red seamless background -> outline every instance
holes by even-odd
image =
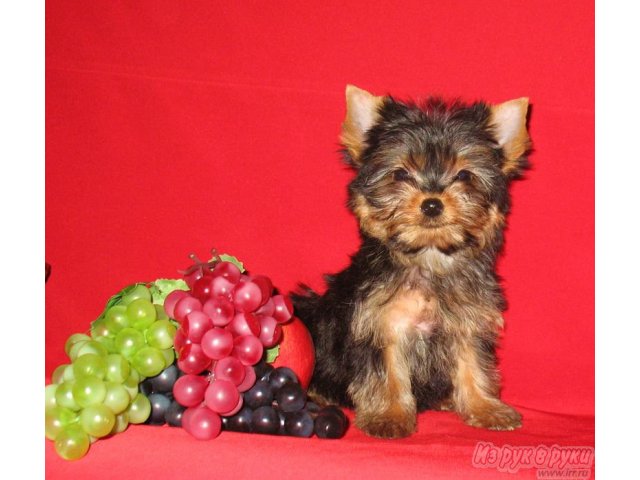
[[[465,477],[498,475],[495,469],[472,469],[471,456],[476,441],[489,439],[497,444],[593,444],[594,382],[594,2],[510,1],[301,2],[125,1],[93,2],[50,0],[46,2],[46,258],[53,268],[46,290],[46,374],[65,361],[63,345],[69,334],[86,330],[111,295],[130,283],[177,276],[192,251],[205,258],[212,247],[239,257],[253,272],[268,274],[281,291],[288,292],[302,281],[322,290],[322,274],[342,269],[358,246],[357,223],[345,207],[346,185],[353,174],[340,162],[337,139],[344,112],[344,87],[350,82],[375,93],[415,99],[431,94],[496,103],[527,95],[531,101],[530,132],[534,146],[527,178],[512,185],[513,206],[499,267],[509,304],[499,356],[504,382],[502,397],[525,413],[524,429],[510,433],[485,432],[464,426],[452,414],[431,412],[421,415],[418,435],[396,443],[372,440],[355,431],[339,442],[321,442],[223,433],[212,445],[202,445],[180,431],[139,426],[113,438],[95,443],[86,458],[72,464],[57,458],[49,441],[46,448],[47,473],[51,478],[92,473],[96,479],[106,462],[113,468],[136,468],[134,460],[121,463],[125,451],[138,455],[137,447],[148,442],[155,447],[138,463],[148,471],[171,472],[170,451],[198,459],[209,447],[226,454],[217,468],[234,468],[240,478],[264,457],[283,448],[301,452],[289,460],[293,470],[284,473],[272,465],[274,475],[295,477],[303,467],[308,478],[333,478],[361,472],[376,478],[407,468],[406,474],[430,472]],[[245,471],[237,466],[238,449],[252,449]],[[204,475],[209,466],[192,464],[192,477]],[[328,467],[316,458],[319,451],[334,463]],[[351,458],[339,455],[349,447]]]

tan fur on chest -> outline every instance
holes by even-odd
[[[381,316],[380,320],[391,340],[413,333],[429,334],[433,329],[435,322],[435,310],[436,302],[435,298],[426,299],[424,293],[417,290],[413,289],[400,292],[393,297],[390,302],[381,309]]]
[[[362,338],[369,337],[374,339],[374,343],[382,347],[398,342],[414,335],[428,335],[432,332],[437,321],[436,311],[437,305],[436,298],[419,289],[408,287],[400,287],[390,296],[388,291],[383,289],[374,291],[356,310],[356,321],[352,324],[355,338]]]

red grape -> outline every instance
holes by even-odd
[[[253,366],[245,366],[245,376],[243,381],[237,387],[239,392],[244,392],[252,388],[256,381],[256,374]]]
[[[175,318],[174,313],[175,306],[178,301],[186,297],[190,296],[189,292],[182,290],[175,290],[170,293],[166,296],[164,303],[164,308],[167,315],[171,318]]]
[[[213,278],[211,285],[211,296],[217,296],[230,297],[232,291],[233,291],[235,284],[230,281],[227,278],[220,276]]]
[[[211,359],[206,356],[199,344],[191,343],[183,349],[181,357],[178,359],[177,364],[180,370],[188,374],[199,374],[209,367],[211,363]]]
[[[260,322],[252,313],[237,313],[232,320],[228,327],[235,336],[249,335],[258,336],[261,329]]]
[[[183,428],[194,437],[199,440],[210,440],[218,436],[221,430],[222,423],[219,415],[208,408],[202,406],[189,408],[183,413],[182,422]]]
[[[243,406],[243,399],[242,395],[239,395],[238,402],[236,406],[231,410],[230,411],[221,413],[222,416],[227,417],[232,416],[239,412]]]
[[[243,312],[254,312],[263,302],[262,290],[259,285],[250,280],[240,283],[233,289],[232,296],[236,310]],[[263,300],[266,302],[267,299]]]
[[[244,335],[234,338],[234,349],[232,353],[235,356],[245,365],[253,365],[261,359],[263,352],[263,346],[259,339],[251,335]]]
[[[260,305],[264,304],[270,299],[273,291],[273,285],[271,281],[267,276],[261,275],[250,276],[251,281],[256,284],[260,288],[262,299]]]
[[[205,377],[198,375],[190,374],[186,374],[177,379],[173,387],[173,395],[176,401],[181,405],[187,407],[193,407],[201,404],[204,400],[204,395],[209,383]]]
[[[189,288],[192,288],[196,281],[202,278],[203,274],[202,270],[199,268],[195,268],[197,269],[194,269],[190,272],[184,275],[184,277],[183,277]]]
[[[254,313],[257,315],[272,316],[275,311],[275,306],[272,297],[271,297]]]
[[[215,412],[219,413],[228,412],[236,407],[240,396],[236,386],[232,382],[224,380],[214,380],[208,387],[205,393],[205,405]]]
[[[243,381],[246,373],[245,371],[245,367],[236,357],[226,357],[216,362],[213,371],[216,380],[226,380],[231,382],[238,387]]]
[[[185,320],[186,316],[193,311],[202,311],[202,303],[196,298],[190,295],[179,300],[175,305],[174,310],[174,314],[173,318],[182,324]]]
[[[260,318],[261,330],[259,335],[259,339],[265,347],[270,348],[276,345],[280,341],[282,334],[282,327],[273,317],[269,316],[265,316]]]
[[[212,273],[214,277],[221,276],[225,278],[234,284],[238,282],[240,278],[241,273],[237,266],[230,262],[222,261],[213,268]]]
[[[235,310],[233,304],[225,297],[221,296],[217,296],[206,301],[203,306],[203,312],[209,316],[215,326],[225,326],[232,320]]]
[[[174,348],[178,357],[180,358],[183,356],[183,352],[185,348],[192,343],[188,338],[185,332],[181,326],[176,332],[174,339]]]
[[[233,349],[233,335],[230,331],[217,327],[213,327],[204,334],[201,341],[201,347],[206,356],[214,360],[220,360],[229,355]]]
[[[196,281],[193,286],[191,290],[191,294],[197,298],[203,303],[212,296],[212,282],[213,278],[209,275],[205,275]]]
[[[184,332],[190,341],[199,344],[204,334],[213,327],[213,323],[207,314],[202,311],[195,310],[188,314],[186,316],[183,326]]]
[[[272,297],[274,303],[275,309],[273,316],[278,323],[286,323],[292,318],[293,314],[293,306],[291,301],[288,296],[276,295]]]

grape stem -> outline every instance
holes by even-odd
[[[178,274],[179,273],[183,275],[188,275],[200,268],[205,268],[209,269],[213,266],[220,262],[220,258],[215,248],[211,249],[212,258],[207,262],[202,261],[195,253],[191,253],[187,256],[195,263],[184,270],[178,270]]]

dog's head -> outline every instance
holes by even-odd
[[[496,250],[500,247],[504,219],[509,207],[508,184],[511,179],[518,177],[527,164],[525,155],[530,145],[526,125],[528,99],[522,98],[491,106],[480,102],[467,105],[457,101],[448,103],[438,98],[431,98],[421,103],[400,102],[388,96],[376,96],[353,86],[347,86],[347,110],[341,136],[346,162],[358,172],[349,187],[349,206],[358,218],[362,232],[384,243],[393,251],[402,253],[408,260],[434,248],[447,255],[474,255],[489,248]]]

